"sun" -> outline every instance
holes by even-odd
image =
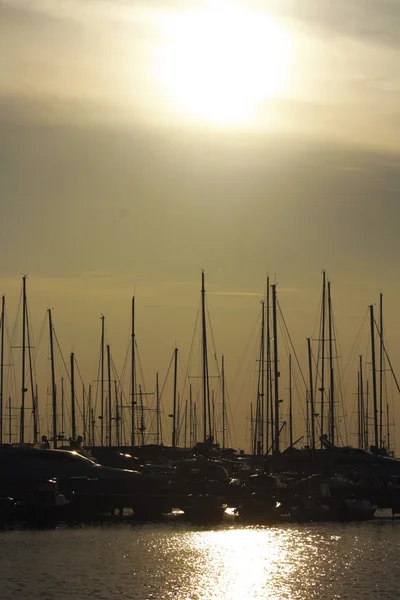
[[[163,22],[164,40],[158,56],[158,77],[163,84],[168,95],[179,109],[199,120],[219,124],[231,124],[240,123],[253,117],[260,105],[269,98],[278,96],[284,92],[288,76],[291,50],[290,35],[280,24],[264,13],[256,12],[225,2],[210,2],[204,9],[195,12],[175,13]]]

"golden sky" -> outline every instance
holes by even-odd
[[[228,373],[233,382],[258,311],[267,271],[277,278],[282,303],[299,355],[305,358],[305,338],[313,334],[318,308],[321,269],[326,269],[334,284],[338,327],[346,361],[368,305],[377,301],[380,289],[385,295],[388,347],[395,359],[400,358],[397,340],[399,181],[399,78],[400,7],[392,0],[305,0],[299,3],[286,0],[231,2],[84,0],[0,0],[0,123],[1,291],[8,297],[11,324],[17,309],[21,273],[27,273],[34,328],[39,329],[47,307],[52,307],[65,354],[75,350],[88,382],[95,379],[101,313],[106,314],[109,339],[117,363],[122,365],[129,335],[130,297],[137,295],[137,335],[148,382],[166,371],[175,342],[186,362],[198,305],[201,269],[205,270],[218,353],[225,352]],[[237,438],[244,445],[250,391],[239,382],[230,392],[236,410]],[[355,399],[350,385],[347,400],[350,414]],[[49,384],[42,373],[41,388]]]

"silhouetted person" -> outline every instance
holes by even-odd
[[[42,442],[41,440],[40,448],[45,449],[50,449],[50,444],[46,435],[42,435]]]

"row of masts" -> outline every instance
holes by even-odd
[[[280,451],[280,435],[281,431],[280,414],[279,377],[280,379],[278,349],[277,306],[277,293],[276,284],[270,284],[270,280],[267,276],[267,283],[266,300],[261,302],[261,330],[256,409],[253,435],[253,454],[267,454],[271,451],[277,455]]]
[[[100,383],[100,413],[96,418],[90,385],[88,397],[83,386],[81,413],[84,439],[94,446],[98,440],[101,446],[122,445],[124,414],[130,414],[130,443],[132,447],[145,443],[144,397],[148,393],[136,382],[135,297],[132,301],[132,313],[129,402],[124,404],[123,393],[118,390],[117,375],[113,382],[111,348],[105,339],[105,317],[101,314]],[[294,444],[293,424],[292,357],[289,353],[289,399],[288,422],[281,419],[280,366],[278,351],[278,317],[277,284],[271,284],[267,276],[267,293],[262,308],[257,397],[255,411],[251,418],[252,451],[256,454],[280,453],[281,449],[281,432],[288,425],[290,447]],[[313,449],[325,438],[334,445],[336,441],[336,413],[334,355],[334,328],[332,312],[331,285],[323,271],[320,333],[317,372],[312,351],[312,338],[307,338],[309,383],[306,392],[306,440]],[[200,440],[205,444],[215,439],[215,401],[211,392],[208,357],[205,277],[202,271],[201,302],[202,378],[201,394],[202,410],[198,411],[197,402],[193,402],[191,385],[189,398],[181,403],[178,392],[178,348],[174,349],[173,359],[174,367],[172,425],[171,446],[176,449],[182,441],[181,431],[183,427],[185,444]],[[368,405],[369,387],[365,388],[362,357],[360,357],[358,380],[358,439],[360,447],[369,447],[369,421],[373,420],[373,441],[376,448],[390,447],[389,408],[386,404],[386,441],[384,435],[383,373],[387,356],[383,332],[383,297],[381,293],[379,327],[375,322],[373,305],[369,306],[372,371],[372,418]],[[25,443],[26,421],[26,410],[30,410],[33,416],[33,441],[38,443],[39,429],[38,387],[34,384],[32,349],[26,291],[26,275],[22,281],[22,337],[21,398],[19,413],[19,443]],[[63,379],[61,386],[61,431],[59,427],[59,404],[55,365],[54,328],[51,309],[47,310],[50,346],[52,427],[51,438],[55,446],[65,438],[65,396]],[[6,405],[4,394],[5,342],[5,295],[1,301],[0,337],[0,444],[5,430],[4,417],[7,410],[9,422],[8,432],[11,439],[11,401]],[[71,438],[76,439],[78,431],[77,404],[75,376],[75,354],[71,352],[69,365]],[[227,446],[227,422],[225,376],[225,359],[222,355],[220,375],[222,402],[222,448]],[[156,407],[155,436],[157,445],[162,442],[161,405],[158,372],[156,378]],[[26,407],[27,371],[29,372],[32,397],[31,406]],[[376,329],[379,336],[379,371],[376,366]],[[377,372],[379,372],[379,395],[378,390]]]
[[[250,407],[250,424],[251,446],[253,454],[280,453],[280,435],[283,428],[288,426],[288,440],[290,448],[294,445],[293,419],[292,355],[289,353],[288,376],[288,389],[289,395],[288,422],[281,419],[279,389],[279,371],[276,285],[270,285],[268,276],[267,283],[266,299],[261,302],[261,327],[257,392],[257,399],[254,413],[252,403]],[[322,277],[322,292],[320,328],[318,357],[316,361],[312,351],[313,338],[307,338],[308,380],[305,384],[306,388],[306,437],[308,445],[312,449],[323,446],[326,440],[333,445],[337,444],[337,403],[335,384],[335,355],[336,351],[332,304],[331,284],[323,270]],[[390,450],[389,406],[386,402],[386,415],[384,409],[383,374],[385,370],[385,356],[388,360],[384,342],[383,317],[383,296],[381,292],[379,327],[375,321],[373,305],[369,305],[373,410],[371,415],[368,409],[369,381],[366,394],[361,356],[358,377],[357,431],[359,448],[368,449],[370,441],[378,449]],[[379,368],[377,368],[375,340],[378,333],[379,341]],[[390,364],[390,368],[399,392],[400,388]],[[373,439],[369,433],[371,419],[373,423]],[[270,313],[270,298],[272,298],[272,319]],[[377,373],[379,373],[379,395],[378,390]],[[386,416],[386,439],[384,433]]]
[[[118,394],[116,379],[112,390],[111,348],[105,341],[105,317],[101,314],[100,377],[100,412],[98,416],[99,426],[96,427],[95,409],[92,402],[92,385],[87,396],[83,385],[81,416],[83,428],[83,438],[92,445],[96,445],[96,430],[100,446],[120,445],[122,441],[122,416],[124,409],[128,408],[130,413],[130,443],[132,447],[145,443],[144,396],[148,394],[136,382],[135,297],[132,297],[132,320],[130,365],[131,369],[130,402],[124,405],[122,392]],[[26,275],[22,278],[22,329],[21,402],[18,416],[19,424],[19,444],[26,443],[26,409],[33,413],[34,427],[34,443],[38,443],[39,431],[38,396],[33,376],[32,347],[30,340],[26,287]],[[47,309],[51,376],[51,438],[55,448],[67,438],[65,434],[65,395],[64,378],[61,378],[61,405],[58,391],[55,360],[55,338],[52,310]],[[183,424],[180,415],[181,404],[177,392],[178,358],[178,348],[174,349],[174,376],[173,409],[172,446],[176,448],[181,440],[181,430],[183,426],[185,443],[188,437],[190,443],[196,443],[199,429],[197,403],[193,401],[191,385],[189,405],[187,400],[183,414]],[[203,365],[202,424],[202,433],[200,438],[205,442],[213,439],[215,431],[215,409],[214,400],[210,395],[208,364],[204,271],[202,277],[202,361]],[[0,442],[3,443],[5,404],[4,399],[5,339],[5,296],[2,296],[2,304],[0,326]],[[71,440],[77,438],[78,428],[75,374],[75,354],[71,351],[69,368]],[[161,406],[158,372],[156,378],[156,429],[155,440],[158,445],[162,442]],[[222,447],[226,446],[227,419],[225,401],[225,376],[224,357],[222,357]],[[32,406],[26,406],[27,381],[27,362],[29,366],[30,384],[32,392]],[[9,425],[9,442],[11,439],[11,399],[9,399],[8,415]],[[60,425],[60,407],[61,409],[61,430]]]

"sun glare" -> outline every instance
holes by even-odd
[[[217,124],[237,124],[253,118],[259,105],[269,98],[278,96],[284,91],[288,76],[290,53],[290,37],[287,31],[265,13],[255,12],[225,2],[213,2],[200,11],[175,14],[163,22],[165,39],[160,50],[158,65],[158,75],[170,96],[180,109],[200,120]]]

